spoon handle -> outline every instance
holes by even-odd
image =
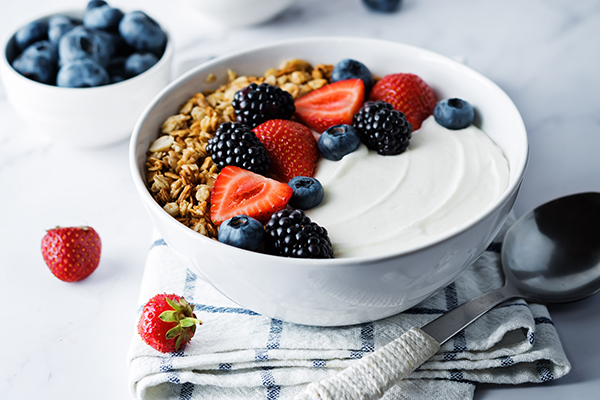
[[[401,336],[375,352],[364,358],[332,377],[308,385],[304,392],[296,396],[293,400],[317,400],[328,399],[333,400],[352,399],[373,400],[381,398],[389,388],[409,376],[412,372],[435,354],[443,343],[459,332],[493,307],[511,298],[518,297],[517,293],[507,286],[485,294],[468,301],[439,317],[422,328],[413,327]]]
[[[293,400],[321,400],[325,399],[334,400],[352,399],[373,400],[381,398],[389,388],[407,377],[419,366],[429,359],[438,351],[440,346],[438,342],[418,328],[414,327],[401,336],[380,349],[364,358],[337,374],[319,382],[314,382],[308,385],[304,392],[295,396]]]
[[[447,341],[492,308],[505,301],[520,296],[510,287],[506,285],[497,290],[483,294],[464,303],[449,311],[421,328],[426,333],[435,339],[441,345]]]

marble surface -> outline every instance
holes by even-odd
[[[54,143],[35,130],[26,126],[14,113],[0,85],[0,249],[0,286],[4,307],[1,329],[0,399],[128,399],[126,354],[134,327],[139,288],[152,227],[129,177],[126,142],[95,150],[75,150]],[[475,0],[406,0],[400,12],[390,15],[368,13],[359,0],[300,0],[277,19],[256,27],[231,29],[206,23],[174,1],[148,0],[113,0],[112,4],[130,9],[141,8],[153,15],[170,31],[176,46],[175,66],[183,69],[201,59],[279,39],[308,36],[335,35],[383,38],[420,46],[460,60],[495,81],[514,100],[526,123],[531,141],[530,165],[515,210],[518,215],[554,197],[581,191],[600,191],[600,134],[600,73],[600,1],[532,0],[479,1]],[[600,386],[598,339],[600,335],[600,295],[572,304],[549,307],[573,368],[569,376],[548,384],[513,387],[482,385],[475,390],[477,400],[493,400],[505,398],[598,399]],[[53,226],[91,224],[103,239],[103,256],[98,269],[87,281],[68,285],[54,278],[45,267],[39,249],[45,230]],[[0,4],[0,37],[8,35],[15,23],[47,11],[84,7],[85,1],[3,0]]]

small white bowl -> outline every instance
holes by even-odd
[[[295,0],[180,0],[183,4],[193,10],[198,16],[207,21],[229,27],[236,27],[256,25],[270,20],[288,8]]]
[[[290,40],[218,58],[203,64],[182,76],[161,92],[144,112],[134,130],[130,144],[130,167],[135,185],[156,227],[169,246],[189,261],[189,267],[238,304],[267,316],[301,324],[324,326],[334,326],[355,324],[391,316],[412,307],[451,282],[486,249],[503,224],[517,196],[528,160],[528,139],[522,118],[509,97],[494,83],[468,67],[435,53],[399,43],[369,39],[323,37]],[[273,256],[239,249],[202,236],[175,220],[152,197],[145,183],[145,159],[150,143],[158,137],[161,124],[195,93],[225,82],[228,67],[241,74],[261,75],[269,68],[295,57],[315,63],[335,64],[345,58],[357,59],[368,66],[375,75],[383,76],[390,73],[409,72],[417,74],[433,88],[438,98],[455,97],[467,99],[476,107],[481,118],[479,125],[503,150],[510,166],[508,187],[494,204],[464,227],[454,229],[435,242],[392,255],[354,258],[320,259],[298,259]],[[224,79],[209,86],[204,80],[209,72]]]
[[[150,102],[171,80],[171,68],[173,52],[173,46],[167,31],[167,44],[161,59],[150,69],[139,75],[121,82],[92,88],[65,88],[39,83],[21,75],[10,64],[17,54],[14,36],[15,29],[11,35],[3,41],[2,53],[0,57],[0,72],[7,96],[11,104],[20,116],[31,128],[43,133],[60,143],[79,148],[91,148],[104,146],[127,139],[141,113]],[[31,20],[46,19],[58,14],[81,18],[82,11],[70,11],[55,13]]]

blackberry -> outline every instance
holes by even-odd
[[[207,145],[206,150],[220,169],[232,165],[263,175],[267,173],[270,164],[270,160],[267,151],[251,129],[245,125],[238,123],[225,122],[220,125],[216,132],[215,136],[209,140]]]
[[[275,86],[265,83],[259,85],[253,83],[246,87],[236,92],[232,103],[236,116],[236,121],[248,125],[251,129],[268,120],[275,119],[289,119],[294,115],[295,111],[294,99],[291,94]]]
[[[353,125],[358,131],[362,142],[370,149],[374,150],[383,155],[394,155],[402,153],[408,146],[412,131],[412,126],[407,120],[405,115],[401,112],[397,110],[389,103],[382,101],[367,101],[358,113],[353,116]]]
[[[331,242],[328,236],[327,230],[313,222],[300,210],[283,209],[273,215],[265,227],[265,249],[267,253],[280,256],[299,258],[333,258],[333,252]]]

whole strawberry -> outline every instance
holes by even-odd
[[[310,129],[302,124],[293,121],[276,119],[267,121],[253,129],[256,135],[260,140],[266,149],[271,161],[269,172],[277,179],[286,183],[292,178],[296,176],[303,176],[310,177],[314,176],[317,161],[319,157],[319,152],[317,142],[313,134]]]
[[[398,73],[394,74],[386,75],[375,84],[370,94],[369,100],[375,101],[380,100],[392,104],[395,109],[405,114],[408,121],[412,126],[413,131],[419,129],[423,121],[432,114],[436,105],[436,98],[432,88],[417,75],[408,73]]]
[[[191,340],[195,333],[196,329],[196,324],[202,324],[193,312],[194,305],[188,303],[184,298],[174,294],[168,294],[167,293],[154,295],[144,306],[137,326],[138,332],[142,339],[150,346],[159,351],[164,353],[178,351]]]
[[[99,236],[95,230],[90,227],[85,226],[81,227],[58,227],[47,231],[46,235],[42,238],[41,249],[43,258],[52,273],[61,280],[67,282],[74,282],[82,280],[89,276],[97,267],[100,261],[101,249],[101,241]]]

